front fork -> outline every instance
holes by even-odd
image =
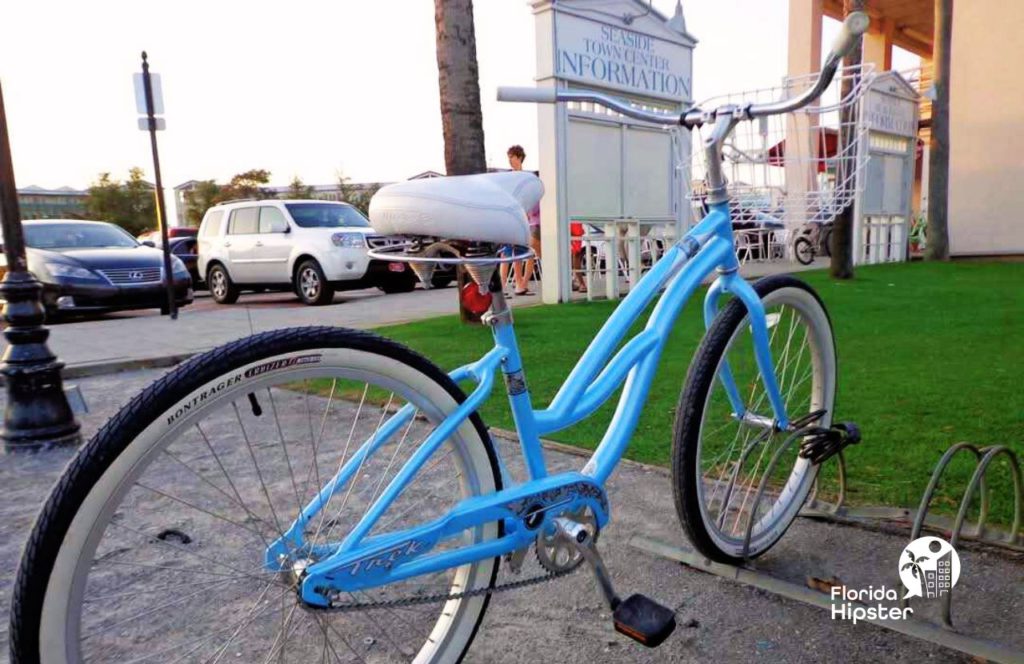
[[[719,300],[722,294],[729,293],[741,300],[748,312],[754,345],[755,359],[774,414],[773,427],[778,430],[786,430],[790,424],[779,387],[771,354],[766,313],[760,297],[754,288],[738,275],[738,268],[731,268],[722,272],[708,290],[704,302],[704,314],[706,329],[710,329],[719,310]],[[720,379],[728,397],[735,416],[738,420],[752,422],[762,418],[759,414],[749,412],[738,390],[727,359],[723,359],[720,371]]]

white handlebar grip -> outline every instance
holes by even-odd
[[[557,90],[553,88],[519,87],[498,87],[497,96],[498,101],[541,103],[555,103],[557,100]]]
[[[831,49],[831,53],[838,59],[843,58],[853,47],[857,40],[868,28],[870,20],[866,13],[857,11],[850,14],[844,20],[839,34],[833,43]]]

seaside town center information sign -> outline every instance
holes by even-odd
[[[625,118],[592,104],[538,104],[539,171],[547,193],[541,204],[541,243],[544,262],[542,292],[544,302],[567,301],[571,295],[570,222],[582,221],[608,235],[666,233],[677,237],[690,220],[686,192],[691,140],[687,132],[673,134],[665,127]],[[686,30],[681,4],[677,4],[674,17],[667,17],[642,0],[531,0],[536,29],[537,86],[562,89],[591,90],[615,96],[650,109],[679,112],[692,102],[692,50],[697,42]],[[618,242],[604,242],[605,249],[619,246]]]

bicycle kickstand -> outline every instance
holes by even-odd
[[[613,587],[607,570],[598,552],[593,538],[584,526],[563,516],[554,520],[558,533],[574,547],[591,567],[606,602],[613,612],[613,621],[616,631],[648,647],[657,647],[672,633],[676,625],[674,611],[641,594],[633,594],[625,600],[620,600]]]

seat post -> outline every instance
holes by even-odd
[[[547,475],[543,454],[534,416],[532,402],[528,389],[522,362],[514,329],[511,309],[504,295],[502,283],[496,269],[489,283],[489,290],[491,297],[490,309],[483,317],[482,321],[491,328],[496,346],[502,349],[505,354],[501,367],[511,411],[519,438],[524,460],[531,479],[540,479]]]

